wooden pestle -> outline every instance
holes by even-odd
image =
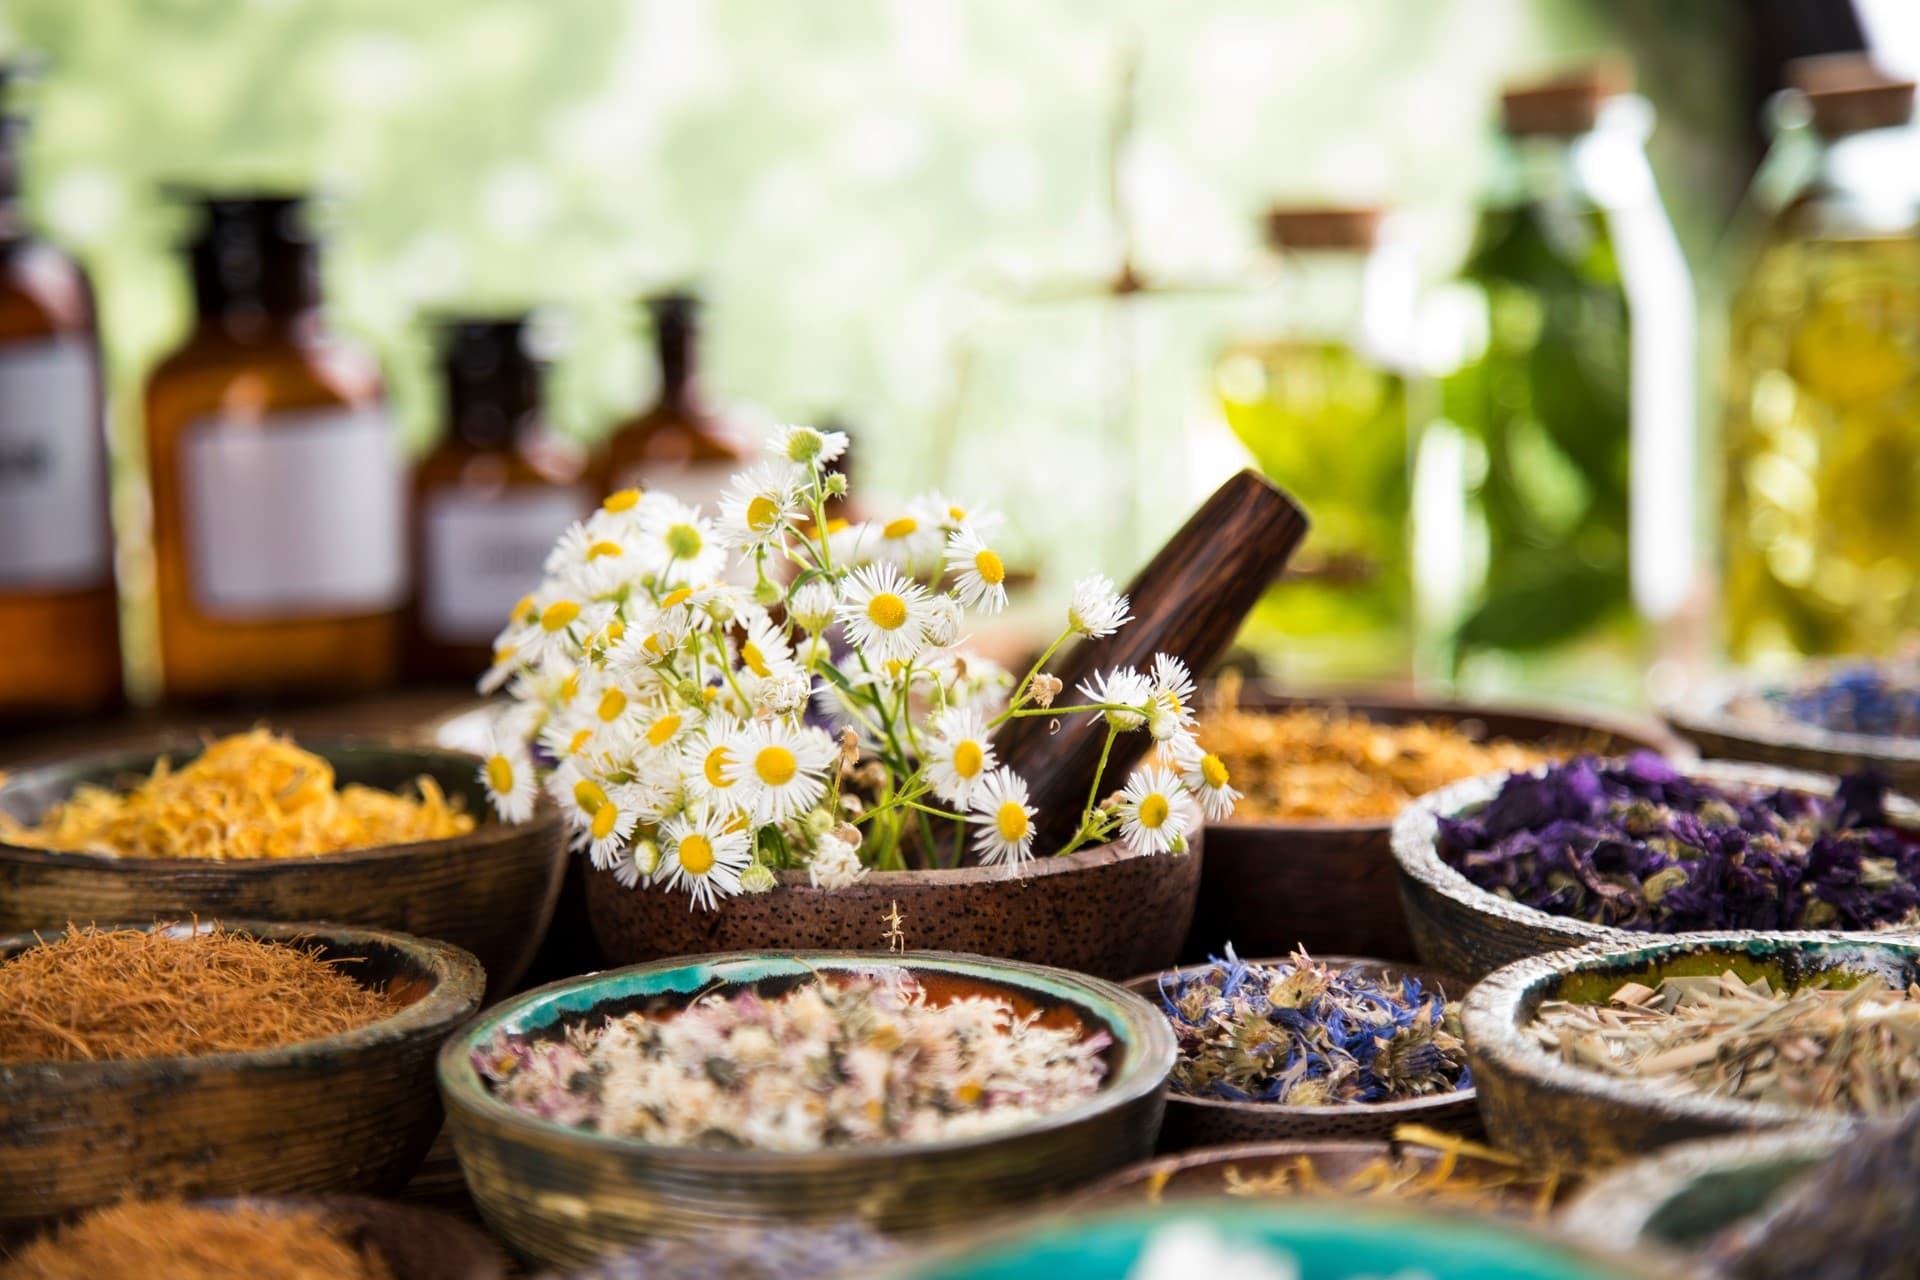
[[[1307,516],[1288,494],[1252,470],[1242,470],[1219,488],[1168,541],[1128,588],[1133,620],[1110,637],[1082,640],[1050,666],[1065,685],[1057,701],[1060,706],[1083,703],[1075,688],[1096,671],[1127,665],[1146,671],[1155,653],[1164,652],[1184,660],[1198,680],[1218,660],[1269,583],[1280,572],[1308,529]],[[1043,856],[1072,838],[1093,782],[1107,730],[1100,718],[1084,713],[1059,717],[1035,716],[1011,720],[999,730],[995,743],[999,758],[1027,780],[1039,827],[1036,852]],[[1130,766],[1145,754],[1152,742],[1144,729],[1117,736],[1104,777],[1103,793],[1123,787]]]

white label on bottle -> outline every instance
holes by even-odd
[[[573,522],[586,518],[592,503],[585,489],[574,487],[473,492],[456,489],[439,491],[428,498],[423,515],[422,619],[425,630],[436,641],[463,644],[488,643],[501,630],[515,604],[542,581],[543,562],[557,539]]]
[[[107,516],[103,429],[98,415],[94,365],[90,344],[82,338],[64,338],[18,347],[0,354],[0,588],[72,589],[104,583],[112,569]]]
[[[200,419],[188,425],[182,442],[183,496],[195,600],[202,613],[222,619],[259,620],[375,613],[397,607],[406,589],[404,477],[398,443],[384,409],[321,409],[250,418],[221,416]]]

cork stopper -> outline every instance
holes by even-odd
[[[1817,132],[1826,137],[1836,137],[1868,130],[1903,126],[1913,117],[1916,82],[1892,78],[1880,70],[1865,52],[1820,55],[1793,60],[1786,68],[1788,83],[1802,94]]]
[[[1381,208],[1324,206],[1275,206],[1266,213],[1267,244],[1276,250],[1369,250],[1376,244],[1384,212]]]
[[[1599,62],[1535,83],[1511,87],[1502,94],[1503,129],[1511,136],[1573,137],[1593,130],[1605,102],[1632,90],[1631,74],[1622,63]]]

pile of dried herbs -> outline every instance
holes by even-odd
[[[1618,928],[1656,932],[1728,929],[1871,929],[1902,921],[1920,906],[1920,843],[1886,824],[1882,785],[1870,778],[1845,778],[1830,799],[1793,791],[1723,787],[1687,778],[1658,756],[1641,752],[1620,765],[1582,757],[1535,775],[1512,775],[1485,806],[1438,822],[1440,856],[1479,887],[1539,910]]]
[[[1229,946],[1226,956],[1196,970],[1161,977],[1161,1003],[1173,1026],[1180,1052],[1173,1076],[1174,1089],[1189,1096],[1299,1106],[1398,1101],[1471,1087],[1464,1044],[1450,1023],[1445,997],[1409,975],[1379,981],[1356,967],[1333,968],[1298,952],[1286,963],[1267,967],[1241,961]]]
[[[377,1252],[356,1242],[352,1223],[327,1217],[321,1209],[238,1202],[228,1206],[201,1206],[174,1199],[126,1202],[97,1210],[38,1239],[7,1260],[0,1260],[0,1280],[109,1280],[115,1276],[149,1280],[392,1280],[393,1272]]]
[[[1714,977],[1668,977],[1656,988],[1626,982],[1603,1004],[1545,1001],[1526,1030],[1534,1041],[1572,1065],[1689,1094],[1782,1107],[1885,1116],[1920,1101],[1920,986],[1896,990],[1870,974],[1851,987],[1812,985],[1777,993],[1764,979],[1748,982],[1730,972]]]
[[[1910,659],[1887,665],[1859,664],[1836,669],[1814,680],[1771,693],[1764,701],[1780,716],[1830,732],[1907,738],[1920,737],[1920,661]]]

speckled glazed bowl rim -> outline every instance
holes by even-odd
[[[1835,731],[1784,717],[1773,720],[1740,715],[1732,705],[1745,697],[1761,698],[1789,689],[1783,678],[1733,674],[1710,679],[1660,706],[1663,718],[1681,734],[1698,731],[1763,747],[1821,753],[1920,767],[1920,738]],[[1798,673],[1818,677],[1823,673],[1857,666],[1857,662],[1834,661],[1804,664]]]
[[[1167,1093],[1168,1105],[1188,1106],[1200,1111],[1252,1116],[1276,1122],[1287,1120],[1321,1121],[1350,1116],[1388,1117],[1412,1124],[1433,1112],[1475,1103],[1477,1095],[1473,1087],[1416,1098],[1369,1103],[1343,1103],[1320,1106],[1297,1106],[1276,1103],[1197,1097],[1182,1093],[1169,1081]],[[1451,979],[1429,966],[1365,957],[1329,954],[1312,957],[1321,963],[1342,968],[1355,964],[1413,976],[1425,986],[1449,982],[1458,990],[1468,986],[1464,979]],[[1155,983],[1154,996],[1158,995],[1158,982],[1170,976],[1192,974],[1212,967],[1210,963],[1199,963],[1136,976],[1121,984],[1131,991],[1137,985]],[[1243,959],[1249,966],[1271,966],[1289,963],[1291,957]],[[1159,1017],[1166,1020],[1166,1013],[1145,994]],[[1454,996],[1450,1002],[1459,1005],[1461,996]]]
[[[0,836],[0,860],[20,864],[180,875],[201,872],[268,874],[283,869],[359,865],[485,848],[510,840],[552,838],[565,821],[558,808],[542,795],[531,818],[523,823],[505,823],[486,808],[476,814],[473,832],[426,841],[384,845],[299,857],[252,859],[180,858],[134,858],[94,852],[51,851],[12,844]],[[202,739],[173,735],[139,747],[65,757],[7,772],[0,780],[0,797],[54,773],[111,773],[145,774],[163,754],[178,760],[196,755],[206,745]],[[474,756],[397,738],[336,736],[297,739],[297,745],[333,762],[338,753],[365,750],[419,758],[423,771],[435,764],[472,772],[479,767]]]
[[[387,1018],[345,1032],[267,1049],[169,1057],[0,1064],[0,1094],[52,1087],[105,1087],[117,1081],[149,1075],[173,1076],[298,1071],[331,1064],[340,1054],[449,1033],[479,1009],[486,982],[483,966],[470,953],[450,944],[389,930],[341,926],[322,922],[292,923],[210,917],[193,924],[102,924],[102,930],[130,929],[145,932],[164,927],[175,933],[218,927],[277,942],[310,941],[362,946],[383,946],[402,953],[428,975],[432,985],[417,999]],[[0,956],[67,932],[61,930],[0,936]]]
[[[1513,774],[1499,773],[1469,779],[1434,792],[1407,807],[1393,825],[1392,851],[1400,873],[1479,913],[1521,925],[1534,933],[1558,936],[1570,947],[1592,942],[1628,943],[1677,937],[1682,935],[1626,930],[1551,913],[1504,898],[1477,885],[1443,859],[1438,848],[1438,817],[1457,817],[1491,800]],[[1785,789],[1830,797],[1838,783],[1832,775],[1765,765],[1712,760],[1672,762],[1687,777],[1714,784],[1755,788],[1766,791]],[[1886,809],[1891,824],[1920,832],[1920,804],[1898,796],[1887,796]],[[1527,773],[1539,777],[1545,767]]]
[[[1346,695],[1337,690],[1294,695],[1276,687],[1266,691],[1272,696],[1288,699],[1289,707],[1320,708],[1343,707],[1363,714],[1383,710],[1412,713],[1420,718],[1462,720],[1511,715],[1561,723],[1566,729],[1595,731],[1620,739],[1642,742],[1674,761],[1692,761],[1699,754],[1658,722],[1571,703],[1542,702],[1538,703],[1504,702],[1469,703],[1394,696],[1389,692],[1361,687]],[[1256,835],[1389,835],[1398,816],[1365,820],[1264,818],[1205,823],[1205,829]],[[1275,713],[1275,708],[1247,707],[1247,711]]]
[[[495,1005],[445,1042],[438,1057],[438,1079],[450,1113],[457,1104],[483,1114],[489,1123],[532,1136],[555,1138],[608,1152],[670,1160],[692,1167],[806,1170],[818,1166],[844,1167],[847,1161],[888,1162],[904,1156],[981,1149],[1034,1134],[1067,1128],[1159,1093],[1172,1069],[1176,1050],[1171,1028],[1161,1013],[1118,984],[1061,969],[987,957],[935,951],[885,952],[803,950],[763,954],[734,952],[670,958],[549,983]],[[719,1150],[650,1144],[633,1139],[597,1133],[529,1115],[496,1098],[472,1064],[473,1053],[501,1032],[522,1033],[581,1016],[607,1001],[638,995],[704,991],[715,987],[828,970],[859,974],[902,968],[945,973],[1010,988],[1076,1006],[1104,1024],[1125,1051],[1121,1072],[1106,1079],[1092,1097],[1023,1125],[939,1142],[899,1142],[798,1152]],[[681,981],[648,986],[648,980],[679,976]]]
[[[1843,1133],[1827,1127],[1804,1126],[1787,1129],[1738,1134],[1677,1144],[1619,1166],[1584,1185],[1561,1210],[1558,1217],[1572,1236],[1596,1245],[1623,1241],[1640,1248],[1678,1249],[1664,1241],[1647,1238],[1653,1219],[1679,1196],[1689,1192],[1703,1177],[1791,1160],[1806,1160],[1816,1164],[1833,1154],[1846,1139]]]
[[[1472,989],[1462,1007],[1461,1017],[1471,1057],[1494,1064],[1500,1073],[1612,1103],[1637,1112],[1653,1107],[1666,1114],[1704,1122],[1751,1127],[1804,1126],[1836,1132],[1853,1131],[1863,1116],[1705,1097],[1661,1090],[1643,1081],[1619,1079],[1569,1065],[1522,1034],[1522,1022],[1531,1018],[1536,993],[1566,977],[1595,970],[1659,968],[1666,961],[1692,955],[1766,951],[1833,952],[1834,969],[1845,969],[1847,957],[1879,949],[1920,962],[1920,937],[1863,933],[1727,931],[1640,936],[1633,941],[1602,943],[1526,957],[1494,971]]]

